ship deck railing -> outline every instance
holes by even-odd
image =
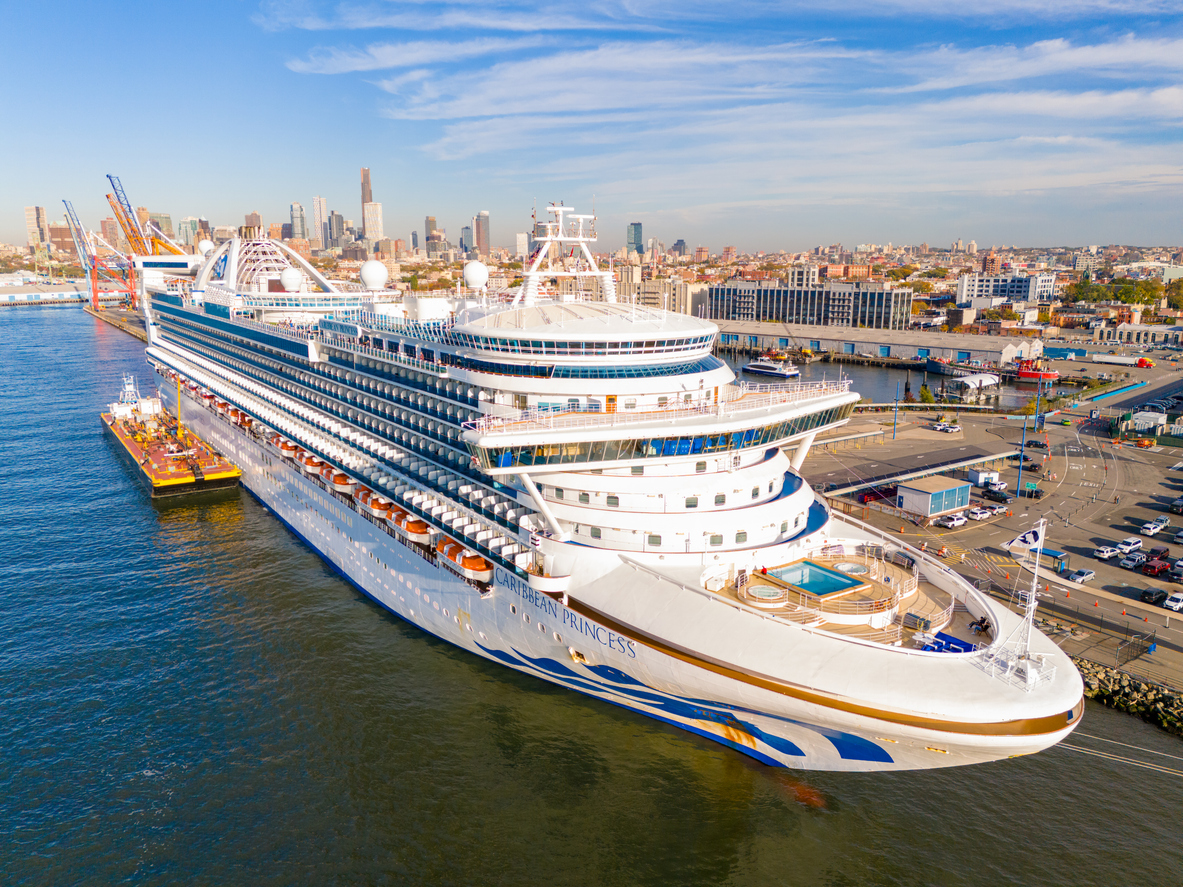
[[[725,417],[748,411],[809,401],[833,395],[845,394],[849,391],[850,379],[836,381],[812,382],[778,386],[741,384],[732,386],[718,403],[672,403],[668,406],[635,410],[617,410],[610,412],[597,408],[571,408],[553,411],[535,408],[516,411],[507,415],[489,415],[464,423],[464,429],[482,434],[495,433],[513,433],[617,426],[698,417]]]

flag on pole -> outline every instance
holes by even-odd
[[[1025,548],[1030,549],[1041,547],[1042,543],[1043,527],[1036,527],[1005,543],[1003,547],[1009,548],[1020,545]]]

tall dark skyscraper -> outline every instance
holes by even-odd
[[[645,251],[642,230],[642,223],[636,222],[627,224],[627,238],[626,242],[628,251],[643,254]]]
[[[362,225],[364,231],[365,219],[365,205],[373,202],[372,194],[370,168],[361,168],[361,183]]]
[[[432,235],[437,229],[436,217],[432,216],[427,216],[425,219],[425,240],[432,240]]]

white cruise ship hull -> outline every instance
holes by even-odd
[[[921,769],[968,764],[1037,752],[1059,741],[1077,725],[1077,716],[1062,730],[1025,735],[985,735],[970,724],[961,729],[929,728],[922,717],[889,712],[869,716],[862,706],[816,699],[759,675],[734,673],[730,668],[594,617],[576,602],[579,587],[573,587],[570,605],[537,590],[503,567],[497,567],[490,591],[465,581],[433,558],[424,547],[407,543],[344,497],[331,493],[269,445],[187,395],[182,408],[185,423],[240,466],[243,485],[305,543],[362,592],[395,615],[440,638],[500,664],[708,737],[769,765],[818,770],[871,771]],[[177,391],[168,383],[159,385],[162,398],[175,412]]]

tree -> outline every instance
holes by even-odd
[[[1169,307],[1178,310],[1183,309],[1183,278],[1179,278],[1172,281],[1166,286],[1165,291]]]
[[[912,265],[906,265],[904,266],[887,271],[886,276],[895,281],[899,281],[904,280],[916,272],[917,268]]]
[[[948,276],[948,268],[937,267],[928,271],[925,271],[922,276],[926,278],[937,278],[942,279]]]
[[[919,393],[920,402],[924,404],[931,404],[935,403],[935,398],[931,391],[928,387],[926,383],[922,383]]]

